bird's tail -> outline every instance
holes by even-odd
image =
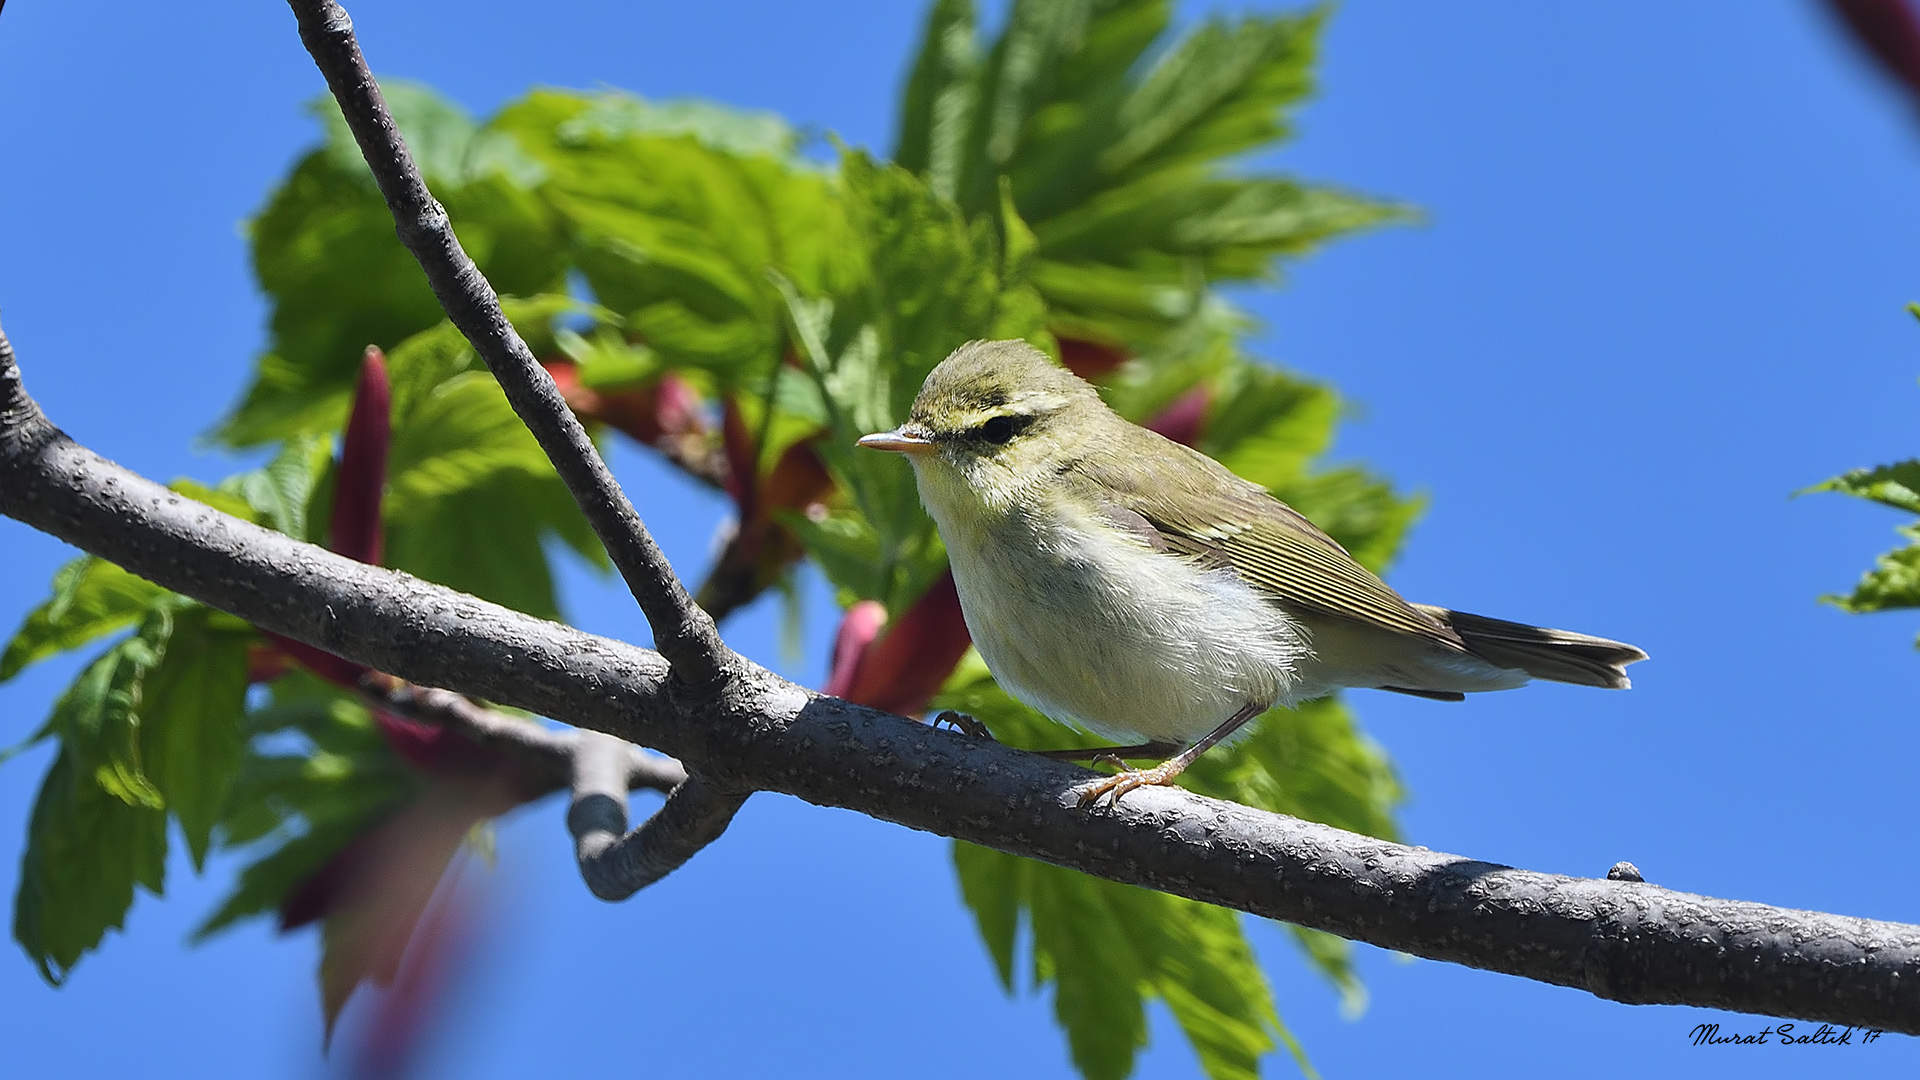
[[[1534,678],[1603,688],[1624,689],[1630,686],[1625,666],[1649,658],[1643,650],[1625,643],[1567,631],[1537,627],[1426,605],[1415,605],[1457,632],[1470,652],[1497,666],[1525,671]]]

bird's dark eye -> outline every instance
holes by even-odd
[[[981,436],[992,443],[1005,444],[1015,435],[1017,426],[1013,418],[1005,415],[999,415],[986,420],[978,429]]]

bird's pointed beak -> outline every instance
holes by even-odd
[[[907,423],[891,431],[875,433],[864,436],[857,441],[857,445],[864,448],[882,450],[911,455],[920,455],[932,452],[935,448],[935,444],[926,431],[917,424]]]

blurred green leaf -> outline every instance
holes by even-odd
[[[232,477],[216,487],[206,485],[190,478],[177,478],[168,485],[169,490],[243,520],[259,523],[267,517],[260,509],[237,490],[241,477]]]
[[[384,514],[387,528],[386,562],[395,568],[543,618],[559,617],[542,542],[548,534],[558,537],[594,565],[604,565],[604,551],[545,457],[489,373],[464,370],[433,387],[395,419]]]
[[[633,136],[690,137],[706,147],[729,154],[759,156],[792,160],[801,140],[798,135],[777,113],[739,109],[696,99],[653,102],[620,91],[604,90],[588,93],[542,90],[531,96],[572,97],[584,103],[584,108],[570,112],[554,133],[562,143],[575,144]]]
[[[1160,174],[1102,194],[1036,226],[1036,234],[1048,259],[1068,267],[1088,264],[1120,266],[1149,279],[1177,283],[1191,266],[1204,272],[1206,280],[1255,280],[1270,277],[1275,255],[1303,253],[1325,238],[1389,220],[1402,212],[1350,194],[1279,179],[1214,180],[1201,182],[1186,176]]]
[[[157,604],[146,611],[135,633],[117,641],[83,670],[54,706],[47,726],[99,787],[131,805],[160,810],[165,802],[145,771],[140,741],[145,676],[164,656],[173,627],[175,604]]]
[[[975,42],[975,15],[972,0],[936,0],[929,12],[920,50],[913,64],[904,95],[894,158],[901,167],[925,176],[934,191],[950,199],[956,194],[965,140],[978,93],[974,81],[978,60]]]
[[[1324,10],[1269,16],[1253,16],[1234,21],[1209,19],[1169,48],[1134,86],[1118,110],[1119,136],[1102,153],[1097,166],[1104,174],[1137,177],[1189,165],[1214,163],[1281,140],[1290,134],[1282,111],[1302,101],[1312,88],[1311,71]]]
[[[1100,0],[1083,6],[1074,21],[1058,25],[1058,61],[1048,75],[1043,94],[1034,97],[1018,142],[999,170],[1011,178],[1021,210],[1032,220],[1041,221],[1079,204],[1114,181],[1099,170],[1101,156],[1124,131],[1119,110],[1169,25],[1172,5],[1164,0]]]
[[[829,410],[819,386],[806,372],[795,370],[784,361],[772,368],[772,391],[769,395],[764,381],[752,393],[738,393],[730,401],[739,414],[742,429],[751,432],[758,449],[757,473],[764,479],[769,475],[789,448],[801,442],[815,441],[830,422]]]
[[[537,476],[551,471],[549,463],[488,373],[468,370],[439,383],[418,400],[404,415],[397,416],[389,457],[389,477],[385,509],[388,517],[403,520],[448,494],[469,488],[505,471]]]
[[[1352,962],[1352,942],[1331,934],[1287,923],[1286,929],[1307,955],[1310,961],[1335,987],[1341,995],[1341,1012],[1348,1019],[1358,1019],[1366,1010],[1370,997]]]
[[[201,869],[229,789],[240,766],[244,742],[243,722],[248,684],[248,645],[258,638],[249,624],[199,604],[176,612],[163,658],[143,679],[140,710],[139,743],[147,774],[181,827],[196,869]]]
[[[170,594],[164,589],[94,556],[84,556],[61,567],[54,577],[51,597],[29,613],[0,656],[0,683],[11,679],[27,666],[52,655],[71,650],[126,627],[139,620],[153,603]]]
[[[359,761],[320,751],[309,758],[263,757],[249,764],[234,795],[260,799],[247,817],[261,820],[268,809],[281,813],[271,829],[242,841],[238,829],[222,846],[239,847],[257,840],[260,854],[242,870],[233,890],[194,932],[194,940],[203,940],[247,918],[275,914],[291,892],[346,847],[402,804],[410,787],[392,759]]]
[[[1014,0],[1002,32],[974,72],[975,89],[964,140],[957,152],[958,160],[952,197],[969,213],[985,210],[995,201],[997,177],[1012,171],[1030,119],[1053,101],[1056,83],[1086,35],[1087,23],[1095,5],[1087,0]],[[1118,5],[1102,4],[1108,10]]]
[[[960,344],[998,332],[1004,336],[1026,338],[1049,352],[1054,345],[1023,294],[1029,287],[1021,277],[1030,247],[1011,207],[994,206],[998,214],[971,219],[904,168],[875,162],[860,152],[846,152],[841,164],[850,218],[868,270],[859,288],[836,307],[830,343],[837,351],[866,327],[872,326],[882,355],[888,359],[890,416],[874,418],[895,424],[904,417],[926,374]],[[1028,325],[1006,325],[1002,313],[1011,306],[1036,318]],[[1011,264],[1002,260],[1009,228],[1015,238]]]
[[[1031,277],[1048,304],[1051,326],[1057,334],[1097,341],[1149,343],[1200,313],[1208,299],[1198,265],[1183,263],[1146,272],[1138,268],[1042,259],[1035,265]]]
[[[954,855],[963,891],[1005,983],[1011,989],[1015,940],[1023,924],[1031,942],[1034,985],[1053,984],[1055,1013],[1066,1032],[1076,1067],[1091,1080],[1118,1080],[1131,1074],[1137,1053],[1147,1042],[1146,1003],[1156,997],[1164,1001],[1193,1045],[1207,1074],[1217,1080],[1256,1080],[1261,1059],[1279,1043],[1287,1045],[1310,1076],[1312,1071],[1274,1009],[1268,985],[1231,911],[960,843]]]
[[[384,819],[418,790],[418,781],[389,749],[357,697],[301,671],[274,681],[271,701],[246,717],[252,741],[228,797],[218,833],[220,846],[227,849],[256,848],[260,853],[242,872],[234,890],[195,932],[202,940],[242,919],[276,911],[289,892],[373,824]],[[288,752],[283,743],[287,733],[299,733],[310,745],[302,752]]]
[[[1213,281],[1270,279],[1275,257],[1303,253],[1330,236],[1409,216],[1408,211],[1345,192],[1279,177],[1232,175],[1226,164],[1287,136],[1286,112],[1307,95],[1322,11],[1207,21],[1173,42],[1163,41],[1172,11],[1167,0],[1018,0],[1000,36],[981,56],[969,3],[938,3],[929,19],[903,104],[897,159],[973,215],[991,208],[997,183],[1007,181],[1020,215],[1033,224],[1041,256],[1033,272],[1056,332],[1116,343],[1146,345],[1198,312]]]
[[[308,516],[314,507],[316,488],[331,466],[331,437],[317,434],[287,438],[269,461],[262,467],[231,476],[212,486],[184,477],[169,483],[169,489],[235,517],[281,531],[296,538],[324,542],[326,521],[323,513],[314,523],[318,530],[310,533]]]
[[[319,540],[325,532],[310,534],[307,511],[317,477],[322,474],[330,462],[330,440],[320,434],[287,439],[273,458],[264,466],[223,482],[221,488],[238,494],[254,509],[260,522],[296,538]]]
[[[578,365],[578,376],[582,385],[595,389],[612,389],[644,383],[660,374],[662,367],[659,355],[643,344],[630,343],[609,328],[600,328],[589,338],[569,330],[563,330],[556,335],[556,343],[562,353]]]
[[[783,350],[781,297],[766,275],[772,269],[809,291],[832,291],[847,272],[844,215],[829,176],[791,156],[794,140],[784,126],[761,115],[731,113],[716,106],[658,106],[621,94],[583,94],[542,90],[505,109],[494,124],[513,134],[547,173],[539,191],[566,223],[571,235],[571,257],[598,301],[625,319],[626,329],[673,366],[708,370],[730,384],[764,373]]]
[[[858,453],[853,444],[862,433],[894,427],[888,373],[882,365],[878,334],[870,324],[863,325],[837,354],[827,342],[833,306],[827,302],[810,303],[795,295],[788,299],[796,339],[829,419],[828,436],[817,445],[821,459],[835,479],[838,489],[849,494],[853,512],[833,511],[817,519],[788,514],[782,517],[846,599],[877,599],[896,613],[912,602],[940,567],[926,567],[937,540],[931,524],[919,510],[917,492],[910,472],[894,462],[875,462],[880,455]]]
[[[1242,477],[1271,490],[1286,487],[1300,478],[1329,444],[1342,406],[1333,390],[1272,368],[1242,361],[1228,367],[1211,383],[1212,401],[1197,448],[1208,454]]]
[[[315,751],[359,759],[385,758],[386,745],[362,697],[303,669],[296,669],[266,685],[270,696],[250,709],[246,718],[248,738],[293,734],[310,741]]]
[[[381,81],[381,93],[416,162],[430,185],[455,187],[495,175],[505,175],[523,187],[531,187],[542,179],[541,165],[523,152],[511,138],[476,124],[462,108],[423,83],[398,79]],[[374,184],[361,152],[332,95],[313,98],[308,107],[325,131],[322,152],[343,175],[352,175],[369,188]]]
[[[445,318],[420,269],[396,237],[393,221],[330,97],[317,100],[313,110],[326,124],[327,142],[301,160],[250,226],[256,275],[271,301],[270,342],[241,401],[215,434],[220,441],[236,447],[340,427],[365,345],[389,348]],[[563,284],[565,236],[560,220],[532,190],[542,176],[540,164],[503,133],[478,126],[454,105],[415,83],[385,82],[382,90],[436,197],[445,205],[460,241],[499,293],[520,295],[559,290]]]
[[[779,514],[779,520],[796,534],[836,591],[836,599],[843,608],[863,599],[878,599],[896,615],[920,596],[947,565],[945,550],[936,532],[921,533],[917,543],[887,549],[867,518],[846,508],[832,508],[817,517],[788,513]]]
[[[1003,988],[1009,995],[1017,991],[1014,966],[1026,904],[1027,863],[1023,860],[965,842],[955,841],[952,851],[963,901],[972,912]]]
[[[1124,364],[1098,381],[1104,398],[1117,413],[1136,423],[1149,424],[1169,407],[1203,386],[1210,401],[1218,396],[1211,388],[1229,368],[1246,362],[1235,336],[1251,327],[1251,320],[1215,299],[1202,304],[1199,311],[1156,340],[1134,351]]]
[[[215,911],[194,930],[193,939],[197,942],[203,941],[245,919],[274,913],[292,890],[318,870],[349,843],[369,822],[359,820],[349,820],[290,838],[241,870],[234,888]]]
[[[212,828],[238,764],[252,627],[232,617],[155,589],[134,633],[113,644],[82,671],[56,704],[43,733],[57,735],[61,748],[36,802],[15,910],[15,934],[51,982],[60,982],[82,954],[96,946],[107,929],[121,926],[136,882],[157,895],[162,892],[168,810],[179,820],[198,868],[204,858]]]
[[[156,895],[163,890],[166,847],[166,816],[156,808],[131,803],[103,789],[72,747],[64,747],[44,778],[31,815],[14,911],[14,936],[49,982],[58,986],[83,954],[97,947],[108,929],[121,929],[137,883]]]

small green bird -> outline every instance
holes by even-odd
[[[1052,754],[1057,757],[1172,756],[1155,768],[1123,771],[1082,793],[1083,804],[1145,785],[1168,783],[1200,755],[1276,704],[1290,706],[1346,687],[1375,688],[1454,702],[1473,692],[1516,688],[1535,678],[1607,688],[1627,688],[1624,667],[1647,654],[1621,642],[1409,603],[1301,514],[1203,454],[1122,419],[1084,382],[1023,341],[968,342],[931,371],[901,427],[859,439],[860,446],[902,453],[913,465],[921,498],[944,539],[968,630],[994,677],[1009,693],[1049,716],[1138,746]]]

